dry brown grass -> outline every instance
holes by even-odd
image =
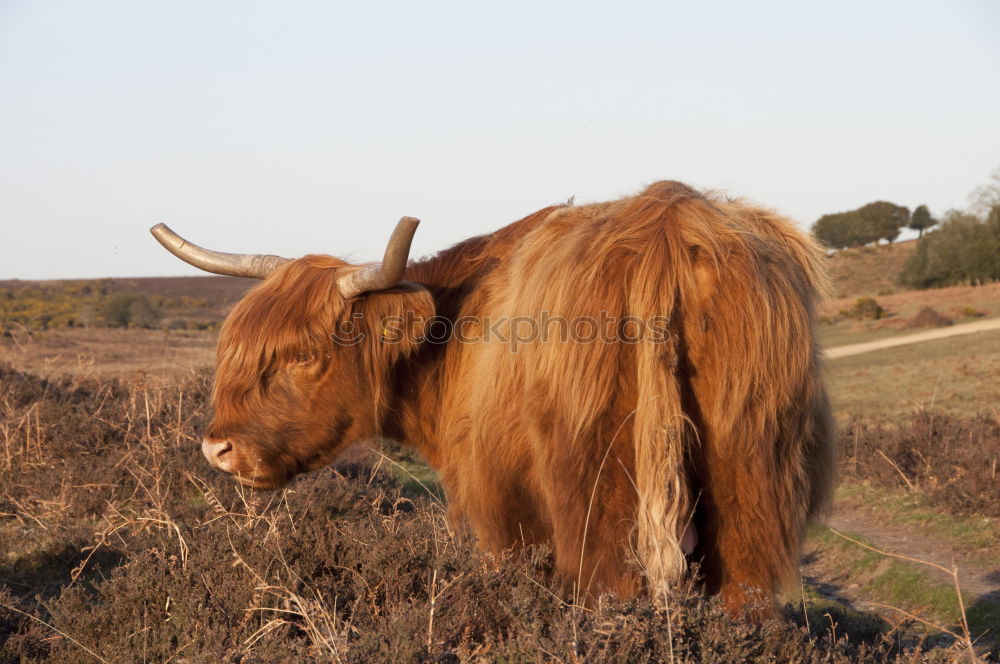
[[[912,254],[916,247],[916,241],[908,241],[887,245],[855,248],[837,252],[830,259],[828,265],[837,298],[853,298],[861,296],[875,296],[882,292],[906,290],[895,281],[908,257]]]
[[[900,317],[911,317],[924,307],[929,307],[953,316],[960,317],[967,306],[980,312],[985,316],[994,316],[1000,314],[1000,283],[992,283],[979,286],[955,286],[937,289],[905,291],[882,295],[870,294],[885,308],[891,313]],[[855,296],[829,300],[822,305],[820,313],[826,315],[832,315],[854,303]]]
[[[38,375],[53,377],[67,375],[131,380],[138,373],[168,378],[213,365],[217,332],[198,330],[159,330],[92,328],[71,328],[41,332],[13,331],[9,337],[0,338],[0,362],[8,362]]]
[[[910,414],[916,410],[932,408],[963,415],[983,413],[996,417],[1000,404],[1000,331],[989,331],[930,341],[835,359],[828,362],[828,383],[836,416],[841,420],[856,415],[876,415],[893,418]]]
[[[981,286],[959,286],[921,291],[909,291],[875,297],[876,301],[889,313],[888,317],[878,320],[857,321],[853,320],[838,320],[840,311],[851,307],[855,301],[854,297],[829,300],[823,303],[820,310],[821,316],[837,322],[822,325],[819,331],[825,347],[831,347],[874,340],[905,333],[921,310],[925,308],[931,308],[958,324],[975,320],[1000,316],[1000,282]]]

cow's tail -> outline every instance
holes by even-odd
[[[830,497],[833,473],[833,438],[814,330],[814,304],[826,281],[820,255],[813,242],[782,217],[743,203],[709,200],[681,184],[665,182],[653,185],[633,201],[635,218],[644,220],[646,244],[636,256],[629,296],[629,312],[647,320],[670,317],[666,339],[653,335],[639,344],[636,354],[638,391],[634,425],[635,479],[639,500],[637,527],[638,554],[654,593],[675,583],[685,572],[685,532],[697,502],[711,510],[716,522],[704,538],[728,537],[728,559],[716,562],[723,585],[752,584],[769,593],[794,567],[806,521],[816,515]],[[768,541],[768,547],[752,547],[758,533]],[[698,495],[696,482],[707,482],[706,495]],[[706,458],[709,476],[701,476]]]
[[[688,478],[686,457],[695,431],[683,412],[681,389],[669,366],[678,359],[674,340],[667,340],[659,344],[642,342],[637,353],[638,390],[634,430],[635,452],[635,482],[638,495],[637,526],[637,553],[646,575],[651,592],[656,596],[682,579],[686,571],[685,544],[690,550],[693,531],[692,519],[694,503]]]
[[[637,384],[637,396],[634,417],[635,488],[638,496],[636,527],[636,554],[645,573],[651,594],[659,600],[667,589],[676,585],[686,574],[685,549],[692,549],[694,532],[692,520],[695,502],[688,473],[690,450],[698,442],[696,429],[685,413],[680,372],[683,348],[676,331],[682,289],[691,287],[692,259],[680,237],[675,219],[677,202],[696,193],[677,183],[678,190],[662,196],[636,198],[632,214],[643,220],[652,240],[646,243],[637,257],[628,295],[628,308],[631,318],[643,321],[643,333],[634,353]]]

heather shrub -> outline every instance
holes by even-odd
[[[645,598],[623,601],[605,597],[584,608],[551,581],[551,556],[544,547],[530,547],[495,558],[481,553],[468,533],[452,528],[434,485],[429,492],[363,444],[334,466],[301,477],[281,492],[252,492],[206,466],[198,448],[198,433],[204,426],[210,380],[207,372],[165,385],[43,379],[0,365],[0,542],[0,662],[303,662],[591,661],[596,662],[959,662],[960,652],[953,647],[903,640],[876,617],[857,618],[828,605],[786,606],[779,620],[759,624],[729,617],[714,599],[703,597],[694,578],[658,605]],[[886,442],[874,428],[862,433],[863,449]],[[976,423],[976,435],[996,436],[984,423]],[[401,455],[401,466],[414,466],[420,460]],[[924,423],[918,431],[937,431],[940,424]]]

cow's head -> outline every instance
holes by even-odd
[[[313,255],[292,261],[274,256],[223,254],[190,244],[159,223],[151,231],[166,248],[186,262],[213,273],[264,279],[230,313],[220,332],[213,396],[214,415],[202,443],[203,454],[214,467],[234,475],[242,483],[259,488],[279,488],[296,474],[326,465],[349,443],[375,435],[393,365],[414,351],[421,340],[422,325],[434,316],[434,303],[426,288],[402,281],[411,239],[419,221],[404,217],[394,231],[381,264],[355,267],[330,256]]]

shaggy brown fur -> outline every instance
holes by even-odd
[[[236,306],[221,332],[211,437],[232,442],[233,470],[242,481],[264,487],[279,486],[297,473],[324,465],[350,442],[377,435],[396,437],[417,447],[439,472],[455,519],[469,524],[484,547],[497,551],[522,543],[547,542],[554,548],[557,571],[575,594],[656,592],[679,580],[687,568],[682,542],[693,544],[710,592],[721,592],[735,611],[745,604],[748,587],[770,596],[795,571],[805,524],[823,508],[831,491],[834,462],[832,430],[814,331],[814,304],[826,284],[817,247],[785,218],[741,202],[710,199],[677,182],[658,182],[634,197],[601,204],[546,208],[488,236],[469,240],[408,268],[407,284],[345,302],[336,289],[336,277],[355,267],[327,256],[311,256],[286,264]],[[567,340],[558,320],[615,319],[669,317],[669,334],[635,343]],[[458,325],[463,336],[490,335],[477,343],[418,341],[435,314],[441,326]],[[530,320],[547,322],[548,339],[518,344],[508,339]],[[331,342],[329,334],[354,320],[365,339],[351,346]],[[404,342],[386,341],[386,317],[409,320]]]

